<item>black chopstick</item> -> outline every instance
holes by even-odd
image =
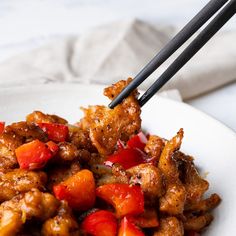
[[[109,105],[110,108],[114,108],[118,104],[126,97],[136,88],[152,73],[167,59],[185,42],[198,30],[201,26],[217,12],[228,0],[212,0],[184,27],[169,43],[168,43],[135,77],[133,81],[126,87],[122,91]]]
[[[154,83],[142,96],[139,100],[140,107],[141,106],[142,106],[173,76],[177,72],[198,52],[221,27],[235,14],[236,10],[236,0],[231,0],[223,9],[205,28],[190,44],[175,60],[166,70]]]

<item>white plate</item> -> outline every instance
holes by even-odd
[[[220,206],[214,211],[215,219],[207,231],[204,235],[217,236],[228,236],[236,235],[236,228],[234,224],[236,221],[236,183],[235,179],[236,177],[236,134],[232,131],[217,121],[185,104],[176,102],[160,97],[154,97],[143,107],[142,112],[143,126],[148,132],[159,135],[166,138],[170,138],[177,132],[180,127],[184,128],[185,133],[185,137],[183,141],[182,150],[196,158],[195,162],[201,169],[202,173],[208,173],[207,178],[210,183],[210,193],[214,192],[219,193],[223,200]],[[8,122],[18,121],[24,119],[25,115],[35,110],[40,110],[47,113],[54,113],[66,118],[69,122],[73,123],[77,121],[82,117],[82,113],[79,109],[80,106],[86,106],[90,104],[108,104],[108,100],[102,95],[104,88],[100,86],[66,85],[50,84],[52,85],[43,85],[35,87],[3,89],[0,90],[0,120]]]

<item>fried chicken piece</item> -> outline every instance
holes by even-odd
[[[17,148],[21,145],[22,145],[24,141],[24,137],[21,136],[16,134],[13,130],[9,130],[9,128],[7,132],[6,133],[6,128],[3,133],[0,136],[0,144],[2,144],[2,146],[6,147],[9,151],[13,151],[14,152],[16,148]]]
[[[99,186],[103,185],[108,184],[118,183],[129,184],[130,176],[127,172],[122,166],[117,163],[115,164],[113,164],[111,168],[103,165],[94,165],[101,169],[96,169],[95,171],[94,166],[92,169],[95,174],[100,172],[100,174],[98,174],[97,181],[97,185]],[[104,173],[102,173],[102,168],[104,169]]]
[[[44,114],[43,112],[39,111],[35,111],[27,115],[26,120],[27,122],[32,123],[52,123],[65,124],[69,123],[66,120],[56,115]]]
[[[187,216],[187,220],[184,223],[184,229],[187,230],[193,230],[197,232],[199,232],[200,231],[211,223],[213,219],[213,216],[211,214],[207,213],[204,214],[199,216],[194,216],[190,214],[191,215]]]
[[[158,229],[154,234],[153,236],[183,236],[184,234],[184,230],[182,222],[181,222],[175,217],[168,217],[166,218],[161,218],[160,221],[160,225]]]
[[[186,193],[185,189],[183,185],[179,183],[175,183],[171,184],[168,184],[167,186],[167,190],[164,196],[161,197],[159,201],[160,203],[160,211],[164,212],[170,215],[177,215],[183,213],[186,196]]]
[[[14,151],[13,151],[8,148],[3,144],[0,141],[0,168],[6,170],[14,169],[18,164]]]
[[[0,235],[3,236],[10,236],[8,235],[14,236],[19,232],[23,224],[22,218],[22,214],[19,212],[12,210],[14,209],[9,209],[1,210],[1,207],[0,209]]]
[[[75,160],[79,155],[79,151],[75,145],[71,143],[67,142],[62,142],[58,144],[59,150],[56,156],[56,161],[61,163]]]
[[[58,144],[59,150],[56,155],[52,160],[53,163],[58,164],[66,164],[77,161],[84,164],[89,162],[91,158],[91,154],[88,150],[84,149],[78,149],[75,144],[68,142],[62,142]]]
[[[177,215],[183,213],[186,197],[186,192],[185,188],[179,178],[179,173],[177,164],[173,157],[174,152],[180,149],[183,136],[183,129],[180,129],[176,136],[175,136],[169,141],[168,141],[163,150],[159,161],[158,166],[164,176],[166,187],[166,193],[160,199],[160,211],[164,212],[171,215]]]
[[[185,206],[185,210],[187,211],[200,212],[206,212],[211,210],[215,208],[220,204],[221,200],[221,199],[218,194],[214,193],[209,198],[193,203],[190,205]]]
[[[186,205],[191,205],[201,200],[204,194],[208,189],[209,187],[209,183],[200,176],[197,170],[192,161],[186,161],[185,164],[185,170],[184,181],[184,185],[187,192],[186,203]]]
[[[114,165],[113,163],[111,170],[112,170],[112,174],[117,181],[117,183],[123,183],[128,184],[130,179],[130,175],[122,166],[117,163],[115,163]]]
[[[150,135],[144,149],[145,152],[151,157],[155,164],[157,164],[159,160],[160,156],[165,144],[163,139],[155,135]]]
[[[93,146],[89,136],[89,132],[87,130],[83,130],[80,126],[80,123],[77,124],[79,125],[70,125],[68,126],[69,130],[69,136],[68,140],[73,144],[79,149],[85,149],[91,152],[95,152],[96,150],[97,149]]]
[[[28,192],[29,191],[33,188],[37,188],[43,190],[45,184],[47,180],[47,177],[45,173],[41,171],[37,172],[20,169],[16,169],[14,170],[4,174],[0,175],[0,190],[1,188],[0,195],[0,202],[7,200],[9,200],[16,195],[20,193]]]
[[[26,219],[30,219],[33,217],[43,221],[53,216],[58,208],[59,204],[58,200],[52,195],[48,193],[43,193],[36,189],[33,189],[25,194],[23,199],[19,202],[19,206],[20,206],[22,211],[26,214]]]
[[[131,176],[130,183],[133,184],[139,184],[141,187],[145,197],[145,202],[151,204],[155,204],[158,198],[162,196],[164,192],[163,193],[164,189],[162,176],[159,169],[156,167],[150,164],[141,164],[128,169],[127,171]]]
[[[159,169],[161,170],[165,177],[168,182],[173,182],[179,179],[179,174],[176,161],[173,159],[173,155],[178,149],[179,151],[182,142],[183,136],[184,134],[183,129],[180,129],[177,134],[177,135],[173,137],[170,141],[167,142],[161,154],[161,156],[158,165]]]
[[[79,232],[79,228],[78,224],[74,218],[71,211],[66,203],[66,202],[63,201],[60,207],[57,215],[53,218],[48,219],[43,225],[42,228],[42,235],[45,236],[79,236],[80,234]]]
[[[110,109],[104,106],[89,106],[87,109],[83,108],[85,116],[80,122],[83,129],[89,132],[89,136],[91,140],[93,145],[97,148],[98,152],[103,155],[108,155],[114,152],[116,144],[119,139],[123,140],[127,140],[131,135],[136,133],[140,130],[141,124],[140,114],[141,112],[140,107],[136,98],[137,93],[135,90],[131,95],[124,100],[121,104],[117,105],[114,109]],[[131,80],[125,81],[123,80],[109,87],[104,90],[104,94],[110,98],[114,98]]]
[[[0,136],[0,168],[8,169],[12,169],[16,167],[17,167],[18,163],[14,152],[16,148],[23,144],[24,139],[23,137],[16,134],[12,131],[9,131],[9,129],[7,133],[5,129],[4,131]]]
[[[7,170],[16,168],[18,164],[16,158],[15,153],[15,149],[22,145],[24,141],[24,139],[22,136],[15,134],[12,130],[8,130],[6,133],[6,128],[3,133],[0,136],[0,168],[3,168]]]
[[[9,235],[14,236],[18,232],[19,232],[21,228],[25,221],[30,219],[35,218],[41,221],[44,221],[53,216],[54,216],[59,205],[59,201],[52,195],[48,193],[42,193],[37,189],[33,189],[25,194],[20,194],[12,198],[11,200],[3,202],[0,206],[0,235]]]
[[[37,139],[43,142],[47,142],[48,140],[47,134],[39,127],[36,124],[32,123],[28,123],[23,121],[21,122],[14,123],[6,127],[4,131],[6,133],[12,133],[12,132],[17,136],[22,137],[23,142],[29,142],[35,139]]]

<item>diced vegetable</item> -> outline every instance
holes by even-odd
[[[17,160],[21,169],[30,169],[30,170],[42,168],[47,162],[47,161],[53,157],[53,153],[50,150],[46,144],[36,139],[36,140],[33,141],[22,145],[15,150],[15,155],[16,153]]]
[[[139,133],[128,140],[127,145],[128,147],[133,148],[137,148],[141,150],[144,150],[144,148],[147,142],[147,138],[143,132],[141,132]]]
[[[53,141],[58,142],[62,142],[66,141],[66,140],[68,136],[69,131],[68,126],[62,124],[48,123],[38,123],[39,127],[45,132],[48,134],[48,138]]]
[[[85,169],[78,172],[64,181],[57,185],[53,187],[54,195],[60,200],[65,200],[68,202],[69,206],[77,210],[87,210],[94,206],[96,196],[95,193],[95,183],[94,179],[93,174],[92,172],[86,169]]]
[[[107,184],[101,186],[96,189],[96,195],[109,203],[113,205],[113,206],[116,210],[117,216],[120,217],[127,215],[134,215],[139,214],[144,212],[144,196],[140,186],[131,186],[127,184]]]
[[[144,234],[136,225],[129,221],[127,217],[124,217],[121,222],[121,224],[119,230],[118,236],[145,236]]]
[[[85,218],[81,226],[83,231],[87,234],[95,236],[116,236],[117,234],[117,222],[116,218],[113,213],[110,212],[105,210],[99,210],[97,211],[92,213]]]
[[[145,153],[138,149],[134,148],[129,148],[125,149],[121,149],[116,153],[108,157],[108,159],[103,163],[108,166],[112,166],[115,163],[119,163],[124,169],[128,169],[132,167],[146,162],[147,158],[145,154]]]
[[[4,130],[5,126],[5,122],[0,122],[0,134],[2,134]]]
[[[149,210],[145,210],[145,212],[139,215],[135,216],[127,216],[127,218],[129,221],[142,228],[148,228],[157,227],[159,226],[159,222],[158,218],[157,213],[154,209],[147,209]]]

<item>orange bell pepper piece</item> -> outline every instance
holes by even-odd
[[[79,211],[86,210],[90,209],[94,205],[96,196],[95,193],[95,181],[92,172],[86,169],[85,169],[78,172],[64,181],[59,184],[54,186],[53,189],[54,194],[58,200],[66,200],[71,208],[72,208]]]
[[[27,169],[32,170],[42,168],[47,162],[47,161],[53,157],[54,153],[52,153],[46,144],[38,140],[34,140],[34,141],[24,144],[19,147],[15,150],[15,155],[16,153],[17,160],[21,169]]]
[[[96,190],[96,195],[109,203],[113,205],[113,206],[116,210],[117,216],[120,217],[127,215],[136,215],[144,212],[144,196],[140,186],[131,186],[127,184],[108,184],[100,186]]]
[[[97,211],[92,213],[87,216],[84,220],[81,225],[83,231],[87,234],[95,236],[116,236],[117,234],[117,222],[116,218],[113,213],[110,212],[105,210],[99,210]]]

